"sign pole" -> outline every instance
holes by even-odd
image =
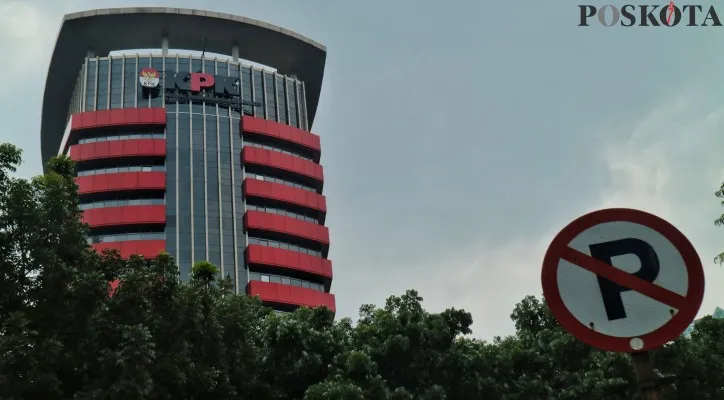
[[[658,377],[654,371],[648,350],[641,352],[631,353],[631,357],[635,368],[639,389],[643,400],[661,400],[661,388],[658,382]]]
[[[594,211],[574,220],[555,236],[544,257],[541,275],[544,296],[552,313],[563,328],[576,338],[600,350],[630,354],[636,373],[641,398],[645,400],[661,400],[664,387],[683,377],[679,376],[661,376],[655,371],[651,362],[649,351],[663,346],[680,335],[694,319],[701,305],[704,294],[705,279],[701,261],[692,244],[679,230],[663,219],[639,210],[619,208]],[[623,262],[618,256],[634,256],[639,263]]]

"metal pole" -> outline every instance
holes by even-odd
[[[654,371],[648,351],[643,352],[631,353],[631,355],[637,376],[638,386],[643,400],[661,400],[661,388],[658,381],[658,377]]]

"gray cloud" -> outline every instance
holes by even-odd
[[[665,216],[690,236],[705,262],[710,289],[724,283],[724,271],[709,262],[723,248],[711,220],[721,211],[712,193],[724,177],[724,168],[717,154],[722,142],[721,56],[717,50],[722,40],[714,28],[628,29],[577,26],[577,9],[574,4],[526,1],[496,4],[467,0],[444,5],[438,1],[299,2],[259,1],[213,3],[212,9],[256,18],[292,29],[328,45],[329,57],[322,97],[314,130],[322,136],[332,245],[339,315],[355,315],[360,303],[381,303],[388,295],[417,287],[432,311],[451,306],[467,308],[476,317],[475,334],[484,338],[513,332],[508,317],[514,304],[526,294],[540,294],[539,271],[543,251],[557,230],[582,213],[603,206],[636,207]],[[41,98],[48,60],[63,13],[89,8],[135,5],[127,1],[49,3],[39,0],[6,2],[0,5],[0,52],[13,55],[13,62],[3,62],[0,72],[8,78],[0,95],[0,108],[5,125],[0,140],[16,143],[26,149],[26,163],[20,172],[24,176],[41,173],[38,136]],[[724,296],[709,289],[702,311],[724,303]],[[174,0],[166,5],[182,7],[204,7],[197,2]]]

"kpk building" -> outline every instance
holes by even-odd
[[[91,228],[91,245],[98,250],[118,249],[124,257],[138,253],[150,258],[165,248],[179,264],[181,279],[188,279],[193,262],[207,260],[218,266],[224,276],[232,276],[237,292],[256,295],[277,310],[286,311],[301,305],[335,307],[334,295],[329,293],[333,275],[329,258],[329,232],[325,226],[326,202],[322,194],[324,180],[320,157],[320,137],[310,132],[319,99],[326,56],[325,46],[288,30],[248,18],[212,12],[170,8],[125,8],[86,11],[65,16],[52,54],[43,101],[41,133],[42,160],[66,153],[77,163],[77,181],[84,218]],[[201,56],[177,55],[170,48],[203,52]],[[109,52],[121,50],[125,55],[109,57]],[[245,59],[268,68],[251,66]]]

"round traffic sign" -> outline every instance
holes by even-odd
[[[554,238],[545,255],[541,274],[544,296],[552,312],[563,328],[585,343],[603,350],[621,352],[647,351],[663,345],[679,336],[694,319],[701,305],[704,292],[704,275],[701,262],[693,246],[682,233],[667,221],[646,212],[630,209],[604,209],[587,214],[570,223]]]

